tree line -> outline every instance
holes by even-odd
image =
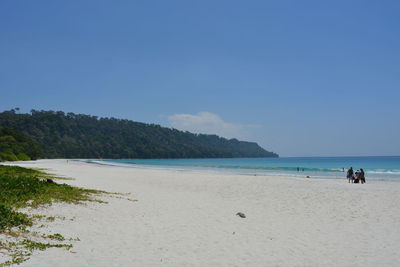
[[[209,158],[232,157],[279,157],[275,153],[267,151],[255,143],[223,138],[216,135],[195,134],[164,127],[159,125],[142,123],[124,119],[108,118],[101,118],[94,116],[56,111],[33,110],[29,113],[18,113],[14,110],[0,112],[0,125],[12,131],[19,132],[31,140],[32,147],[37,147],[37,151],[28,157],[59,158],[156,158]]]

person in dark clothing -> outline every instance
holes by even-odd
[[[349,184],[351,182],[353,183],[354,176],[354,172],[351,166],[350,168],[347,172],[347,176]]]
[[[360,171],[360,175],[359,175],[361,183],[364,184],[366,182],[365,177],[365,173],[363,169],[361,167]]]
[[[353,183],[359,183],[360,177],[360,170],[357,170],[355,173],[355,178],[353,179]]]

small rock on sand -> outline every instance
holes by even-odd
[[[241,212],[238,212],[236,215],[242,218],[246,218],[245,214]]]

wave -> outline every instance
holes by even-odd
[[[334,168],[320,168],[298,167],[276,167],[254,166],[232,165],[185,165],[183,166],[190,167],[210,168],[229,169],[237,169],[252,170],[256,170],[277,171],[292,171],[299,172],[297,171],[312,172],[343,172],[343,170],[342,169]],[[179,165],[182,166],[184,165]]]
[[[368,173],[375,174],[396,174],[400,175],[400,170],[390,170],[378,169],[376,170],[369,170],[365,171]]]
[[[236,169],[246,169],[250,170],[252,169],[256,170],[277,171],[290,171],[299,172],[297,171],[306,172],[315,172],[342,173],[344,172],[342,168],[332,168],[300,167],[276,167],[254,166],[250,166],[230,165],[196,165],[195,167],[217,168]],[[400,169],[364,169],[365,173],[376,174],[400,174]],[[347,170],[344,171],[347,172]]]

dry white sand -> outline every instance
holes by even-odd
[[[182,171],[160,170],[106,166],[63,160],[41,160],[36,162],[18,163],[22,166],[48,168],[52,173],[76,179],[65,183],[82,187],[117,192],[132,193],[131,197],[139,201],[134,202],[119,198],[103,197],[109,204],[91,203],[84,205],[55,204],[50,207],[39,209],[41,213],[54,216],[65,216],[66,220],[56,220],[45,229],[50,233],[60,233],[67,237],[79,237],[80,241],[73,241],[74,247],[71,251],[55,248],[34,253],[30,260],[20,266],[186,266],[400,266],[400,182],[370,181],[366,184],[349,184],[344,180],[236,175]],[[237,211],[245,213],[246,219],[236,216]]]

